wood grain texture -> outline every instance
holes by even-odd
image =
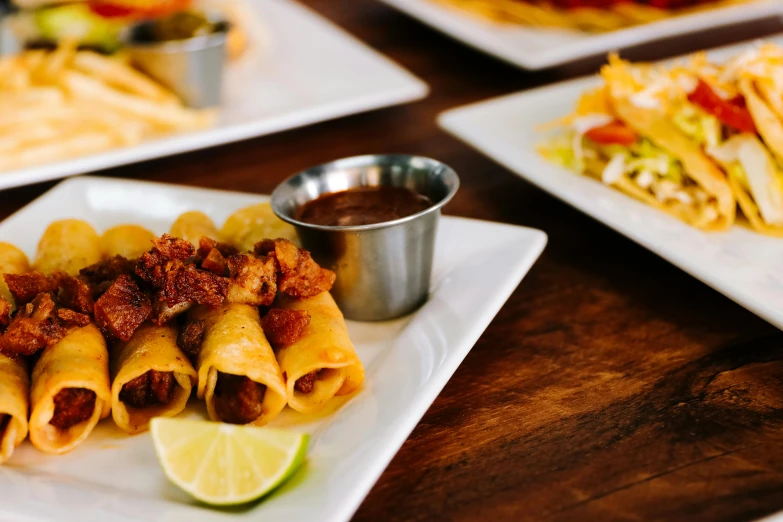
[[[550,235],[548,249],[487,330],[358,510],[355,520],[620,521],[650,520],[746,521],[783,509],[783,333],[649,252],[530,185],[440,131],[435,124],[437,113],[455,106],[596,71],[600,58],[544,72],[520,71],[459,44],[373,0],[310,0],[305,2],[430,83],[433,95],[422,101],[245,142],[107,171],[103,175],[266,193],[287,176],[304,168],[339,157],[378,152],[404,152],[432,156],[453,166],[461,176],[462,188],[445,212],[542,228]],[[629,52],[632,58],[651,59],[782,31],[780,22],[771,21],[641,46]],[[0,213],[5,216],[44,192],[52,183],[0,192]]]

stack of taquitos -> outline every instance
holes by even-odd
[[[206,401],[210,418],[232,423],[264,425],[289,404],[298,411],[311,412],[324,407],[334,396],[348,394],[360,386],[365,373],[349,339],[344,319],[328,292],[335,274],[318,266],[308,253],[286,240],[264,240],[249,253],[207,238],[200,239],[198,253],[191,243],[164,235],[160,239],[136,224],[112,227],[100,238],[90,225],[73,219],[52,223],[39,243],[34,272],[29,272],[25,256],[13,247],[0,245],[0,268],[6,276],[0,283],[0,323],[6,326],[0,341],[0,459],[5,460],[29,431],[32,443],[44,452],[61,454],[73,449],[87,438],[98,422],[112,412],[115,423],[130,434],[146,430],[153,416],[178,414],[184,408],[194,383],[198,382],[198,396]],[[201,229],[216,235],[218,231],[199,214],[188,213],[176,223],[193,242]],[[256,206],[243,210],[242,218],[253,230],[237,232],[246,241],[265,226]],[[175,315],[189,309],[188,320],[179,334]],[[33,365],[31,384],[24,360],[41,352]],[[267,325],[277,353],[264,333]],[[21,308],[11,315],[14,298]],[[139,259],[126,259],[120,255],[132,256],[144,252]]]
[[[765,234],[783,235],[783,187],[780,163],[783,159],[783,87],[776,78],[783,77],[783,51],[773,46],[765,46],[738,57],[723,67],[709,63],[703,55],[697,55],[686,65],[669,68],[630,64],[614,56],[602,71],[603,86],[583,96],[574,115],[560,121],[569,129],[539,149],[547,158],[599,179],[642,201],[672,214],[692,225],[705,230],[723,230],[733,224],[736,201],[754,228]]]

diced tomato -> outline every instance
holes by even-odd
[[[751,115],[746,107],[744,98],[740,96],[736,97],[731,100],[725,100],[718,95],[705,81],[699,79],[696,89],[688,95],[688,100],[698,106],[706,112],[714,116],[726,125],[742,132],[746,132],[755,134],[757,131]]]
[[[191,0],[89,0],[89,7],[95,13],[105,18],[140,19],[149,19],[163,16],[187,9],[191,5]]]
[[[585,137],[599,144],[608,145],[616,144],[619,145],[629,146],[636,142],[638,137],[634,130],[630,128],[620,121],[614,121],[604,125],[590,129],[585,133]]]

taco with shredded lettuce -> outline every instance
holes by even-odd
[[[702,103],[691,95],[700,87],[700,78],[710,78],[718,72],[703,56],[698,56],[686,67],[667,69],[646,64],[634,65],[610,55],[609,63],[602,70],[603,85],[580,99],[575,113],[556,123],[562,129],[554,138],[541,146],[540,151],[546,158],[599,180],[643,202],[666,212],[695,227],[710,231],[725,230],[734,223],[736,203],[725,173],[717,161],[708,154],[707,149],[721,145],[729,136],[748,131],[747,122]]]
[[[751,123],[747,125],[747,132],[731,136],[719,146],[711,148],[709,152],[725,168],[730,183],[742,211],[754,228],[764,234],[783,237],[783,141],[783,49],[770,43],[747,51],[730,61],[722,68],[715,84],[716,88],[704,94],[715,100],[715,104],[725,104],[724,98],[743,100],[747,110],[743,118],[750,118]],[[704,90],[709,86],[699,86]]]

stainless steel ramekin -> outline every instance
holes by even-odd
[[[226,40],[230,24],[224,19],[212,13],[204,13],[215,26],[214,32],[185,39],[159,42],[148,42],[139,38],[149,32],[149,27],[155,21],[145,21],[129,28],[124,40],[132,62],[138,67],[162,84],[177,94],[187,106],[195,108],[206,108],[218,106],[221,100],[223,73],[227,55]]]
[[[407,155],[367,155],[338,160],[308,169],[289,178],[277,187],[271,197],[272,208],[281,219],[295,226],[304,248],[310,251],[318,263],[336,272],[337,278],[332,294],[346,317],[350,319],[365,321],[387,320],[410,313],[423,304],[428,298],[437,226],[442,207],[452,198],[459,186],[458,175],[449,167],[433,159]],[[296,219],[297,209],[324,194],[368,186],[389,186],[404,187],[431,199],[434,205],[412,216],[377,224],[354,226],[323,226],[304,223]]]

